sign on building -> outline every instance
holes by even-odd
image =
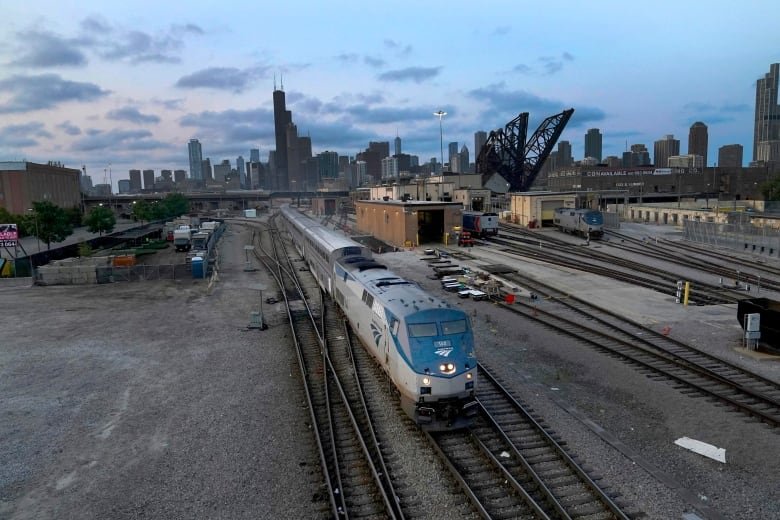
[[[0,246],[7,247],[16,247],[18,238],[18,233],[17,224],[13,223],[8,224],[0,224]]]

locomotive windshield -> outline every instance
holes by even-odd
[[[447,321],[441,323],[442,327],[442,334],[445,335],[459,334],[463,333],[467,331],[467,327],[466,320],[462,319],[461,320]]]
[[[599,225],[603,224],[603,216],[601,212],[595,211],[591,211],[586,213],[583,217],[586,223],[591,224]]]
[[[430,337],[438,335],[436,323],[422,323],[420,324],[408,324],[409,334],[410,337]]]
[[[409,336],[414,338],[425,337],[431,337],[439,335],[436,323],[424,323],[422,324],[408,324]],[[459,320],[445,321],[441,322],[441,335],[448,335],[461,334],[468,331],[467,321],[464,319],[457,319]]]

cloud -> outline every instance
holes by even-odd
[[[528,74],[532,73],[532,68],[527,65],[523,64],[519,64],[515,66],[514,66],[512,70],[513,72],[517,72],[523,74]]]
[[[468,96],[486,103],[489,108],[484,114],[485,120],[504,120],[508,121],[519,113],[528,112],[532,118],[541,122],[542,119],[560,112],[572,105],[558,100],[544,98],[523,90],[508,90],[504,82],[468,91]],[[575,112],[566,127],[576,127],[605,119],[606,115],[601,109],[595,107],[581,106],[575,108]],[[531,127],[534,123],[529,123],[529,135]]]
[[[131,30],[125,29],[118,25],[112,24],[101,17],[91,16],[81,20],[81,29],[86,34],[78,40],[81,45],[94,51],[102,58],[111,61],[125,61],[132,64],[149,63],[149,62],[167,64],[181,62],[179,54],[184,45],[182,35],[201,35],[205,33],[202,28],[192,23],[172,25],[167,29],[151,33],[138,30]]]
[[[24,44],[18,47],[17,54],[20,56],[9,64],[13,65],[40,68],[62,66],[81,66],[87,64],[87,58],[80,49],[76,41],[64,38],[47,31],[31,30],[18,33],[16,38]]]
[[[343,53],[336,56],[336,60],[348,64],[357,62],[359,58],[359,54],[355,53]]]
[[[78,135],[82,133],[79,127],[74,125],[69,121],[65,121],[57,125],[57,128],[61,129],[68,135]]]
[[[106,116],[109,119],[127,121],[138,124],[143,124],[156,123],[160,122],[160,118],[158,116],[149,114],[143,114],[135,107],[126,106],[119,109],[109,111]]]
[[[367,55],[362,56],[357,53],[343,53],[335,56],[335,59],[343,64],[355,64],[362,60],[362,62],[371,67],[375,68],[379,68],[385,65],[385,60],[381,58]]]
[[[553,75],[562,69],[565,61],[573,61],[573,57],[569,52],[563,52],[560,57],[543,56],[538,59],[542,64],[545,75]]]
[[[176,25],[172,28],[176,31],[180,31],[187,32],[198,35],[202,35],[206,33],[201,27],[192,23],[188,23],[183,25]]]
[[[542,56],[536,59],[540,66],[535,68],[526,64],[516,64],[511,70],[511,72],[527,75],[544,75],[548,76],[556,73],[563,69],[565,62],[570,62],[574,61],[574,56],[568,52],[564,52],[559,56]]]
[[[161,99],[153,98],[151,101],[156,104],[160,105],[169,110],[177,110],[181,109],[183,105],[184,99],[180,98],[172,99]]]
[[[178,51],[182,46],[181,40],[169,35],[151,35],[142,31],[132,30],[115,36],[110,40],[102,42],[103,51],[101,53],[102,57],[109,60],[122,60],[127,59],[133,63],[151,62],[166,63],[177,63],[181,61],[179,57],[169,54],[173,51]]]
[[[407,56],[411,53],[413,49],[411,45],[404,45],[391,39],[384,39],[384,45],[395,52],[398,56]]]
[[[0,92],[10,92],[12,95],[9,101],[0,106],[0,113],[19,113],[51,108],[61,103],[71,101],[78,101],[82,102],[93,101],[109,94],[109,92],[92,83],[65,80],[56,74],[43,74],[41,75],[16,75],[0,81]]]
[[[52,134],[45,130],[44,124],[40,122],[32,122],[24,124],[10,125],[0,128],[0,146],[21,148],[39,145],[39,141],[35,138],[53,138]]]
[[[418,83],[434,78],[440,73],[442,67],[408,67],[408,68],[393,70],[383,73],[378,76],[380,80],[401,82],[406,81],[411,81]]]
[[[92,15],[84,19],[80,22],[81,30],[91,33],[105,34],[109,33],[113,30],[110,25],[106,20],[101,17]]]
[[[188,114],[180,119],[179,124],[183,127],[193,127],[198,129],[195,135],[204,137],[215,143],[224,144],[234,141],[255,141],[263,139],[273,139],[274,133],[274,126],[273,111],[265,108],[256,108],[247,110],[206,111],[195,114]]]
[[[701,121],[708,125],[732,122],[737,120],[737,116],[741,113],[748,113],[754,109],[747,104],[735,103],[725,103],[717,105],[707,102],[694,101],[684,104],[683,107],[685,114],[680,117],[680,123],[689,125],[693,121]]]
[[[383,67],[386,63],[384,59],[370,56],[366,55],[363,59],[366,64],[372,67],[377,68]]]
[[[582,106],[578,107],[575,107],[575,111],[566,127],[580,127],[591,124],[591,123],[601,121],[605,119],[606,115],[604,111],[596,107]]]
[[[72,149],[78,151],[93,151],[112,148],[133,149],[141,149],[160,148],[169,146],[161,142],[148,139],[153,134],[147,130],[120,130],[114,129],[109,131],[105,131],[94,129],[89,129],[86,136],[73,143]],[[155,146],[148,146],[151,142]]]
[[[233,67],[213,67],[201,70],[182,77],[176,82],[176,86],[182,88],[205,88],[219,90],[228,90],[237,93],[239,93],[250,87],[255,80],[266,76],[268,67],[257,66],[245,69],[240,69]]]

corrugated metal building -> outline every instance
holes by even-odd
[[[355,202],[356,214],[356,232],[369,234],[380,240],[397,247],[408,247],[426,244],[452,243],[455,231],[461,226],[463,205],[457,202],[400,201],[396,200],[384,201],[380,200],[360,200]]]

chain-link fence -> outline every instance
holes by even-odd
[[[752,225],[748,215],[737,215],[727,223],[707,222],[693,220],[684,220],[683,225],[684,236],[687,240],[759,255],[776,258],[780,257],[780,230],[765,226],[759,227]]]

